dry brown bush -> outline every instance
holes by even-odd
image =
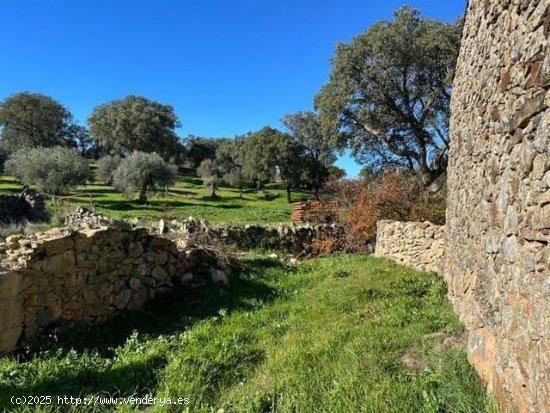
[[[385,219],[403,221],[430,221],[437,224],[443,224],[445,217],[445,190],[440,190],[432,193],[424,188],[417,178],[397,170],[392,170],[383,173],[368,182],[364,180],[353,180],[337,182],[326,188],[326,192],[330,198],[338,201],[338,223],[343,227],[345,239],[343,243],[345,251],[370,252],[376,236],[376,226],[378,221]],[[323,240],[321,247],[329,248],[330,244],[327,240]]]

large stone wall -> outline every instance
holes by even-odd
[[[448,179],[447,235],[445,277],[449,285],[449,296],[466,327],[470,330],[469,359],[500,401],[503,412],[550,412],[550,108],[550,44],[550,2],[546,0],[469,0],[461,49],[453,90],[451,125],[451,146]]]
[[[445,241],[444,226],[439,226],[426,222],[404,222],[385,220],[377,222],[377,234],[375,251],[375,255],[379,257],[392,259],[400,264],[408,266],[423,271],[440,272],[444,257]]]
[[[216,277],[215,281],[223,283],[227,281],[219,270],[209,265],[214,261],[203,249],[190,247],[184,250],[178,249],[173,241],[150,234],[146,229],[128,229],[102,226],[104,227],[76,230],[68,228],[58,228],[28,237],[17,235],[8,237],[5,244],[0,244],[0,344],[0,353],[8,351],[36,336],[58,320],[98,323],[122,311],[136,309],[159,294],[170,290],[181,283],[200,283],[205,275]]]

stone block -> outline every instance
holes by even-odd
[[[24,318],[23,296],[18,296],[18,297],[14,297],[0,300],[0,332],[5,330],[19,326],[23,324]]]
[[[5,272],[0,274],[0,299],[18,296],[22,289],[22,277],[20,273],[16,272]]]
[[[74,271],[76,261],[74,251],[70,250],[67,250],[61,253],[53,255],[44,260],[42,264],[43,271],[49,273],[58,275],[59,274],[66,274]]]
[[[5,329],[0,330],[0,353],[6,353],[11,351],[15,349],[22,334],[23,330],[23,326],[21,325],[16,327]]]

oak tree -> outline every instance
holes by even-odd
[[[460,19],[454,24],[423,18],[417,10],[406,5],[395,12],[393,21],[379,21],[347,44],[341,43],[337,45],[329,79],[315,98],[315,104],[320,113],[320,121],[325,132],[331,135],[335,144],[340,148],[350,146],[355,157],[364,165],[376,167],[389,165],[408,169],[418,174],[427,186],[445,172],[449,145],[448,131],[450,92],[459,47],[462,25]]]

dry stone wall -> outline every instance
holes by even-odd
[[[400,264],[408,266],[423,271],[440,272],[443,261],[445,247],[444,245],[445,239],[444,226],[439,226],[426,222],[402,222],[386,220],[382,220],[377,223],[377,235],[375,253],[376,257],[388,258],[393,260]]]
[[[101,226],[101,227],[76,230],[68,228],[58,228],[28,237],[17,235],[8,237],[5,244],[0,244],[0,254],[3,259],[0,263],[0,353],[9,351],[40,333],[59,320],[99,323],[122,311],[136,309],[159,294],[170,290],[181,283],[201,283],[209,274],[222,279],[220,271],[210,266],[212,259],[203,249],[197,248],[178,249],[173,241],[152,235],[145,229],[129,229]],[[226,278],[215,281],[227,282]]]
[[[312,244],[317,240],[328,238],[339,240],[343,240],[342,228],[334,224],[302,225],[287,224],[265,225],[225,225],[210,226],[206,221],[190,218],[188,220],[182,221],[161,222],[159,226],[159,232],[164,233],[169,237],[184,240],[199,240],[202,244],[217,243],[234,246],[239,249],[246,250],[261,248],[283,251],[293,254],[307,254],[311,249]]]
[[[167,292],[181,284],[200,285],[209,280],[213,281],[223,290],[228,289],[228,280],[211,248],[201,248],[196,245],[228,244],[244,249],[263,247],[301,254],[316,238],[336,234],[338,230],[335,226],[300,226],[288,225],[266,226],[225,226],[211,227],[204,221],[192,219],[182,222],[160,222],[157,228],[136,228],[125,222],[112,219],[82,208],[67,216],[64,227],[29,236],[15,235],[9,237],[0,246],[0,353],[7,352],[47,330],[58,321],[83,321],[91,323],[100,323],[120,312],[139,308],[159,294]]]
[[[500,401],[503,412],[550,412],[550,95],[547,91],[550,87],[550,0],[470,0],[468,5],[461,51],[453,88],[451,126],[451,147],[448,178],[448,193],[446,259],[444,274],[449,286],[449,295],[454,307],[470,332],[469,359]]]

